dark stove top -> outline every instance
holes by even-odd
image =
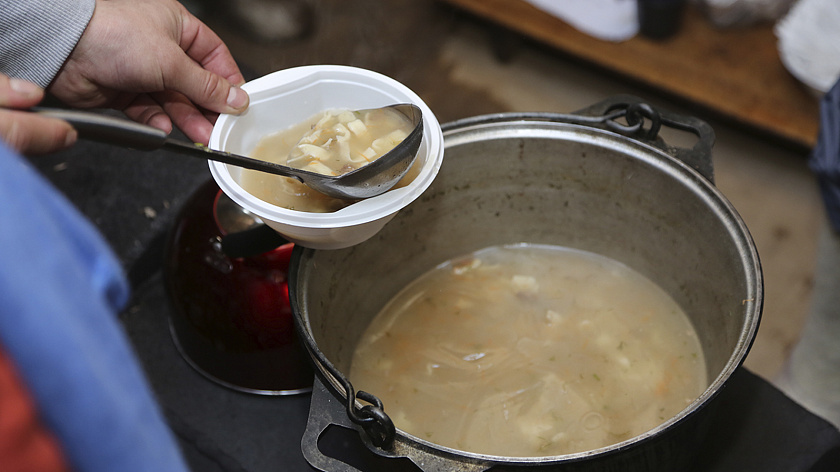
[[[179,355],[170,337],[168,321],[172,308],[165,290],[162,276],[164,235],[172,225],[182,203],[210,177],[205,164],[160,152],[143,153],[83,142],[71,151],[32,159],[36,166],[99,227],[127,268],[135,290],[132,304],[121,316],[157,396],[193,470],[203,472],[311,471],[301,452],[300,443],[308,416],[310,395],[274,397],[241,393],[214,384],[193,370]],[[696,472],[832,472],[840,470],[840,433],[828,423],[804,410],[762,379],[742,367],[721,392],[720,404],[707,442],[700,444]],[[413,470],[409,463],[379,458],[364,448],[355,432],[336,428],[327,432],[320,447],[328,455],[342,458],[364,470]]]

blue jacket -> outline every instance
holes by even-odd
[[[116,314],[127,303],[129,291],[119,263],[95,228],[25,160],[0,143],[0,342],[12,359],[35,400],[43,421],[58,439],[73,469],[80,472],[181,472],[187,469]]]

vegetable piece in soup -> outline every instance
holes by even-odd
[[[650,430],[681,411],[707,388],[705,364],[697,336],[685,313],[661,288],[621,263],[595,254],[551,246],[522,245],[489,248],[443,264],[414,281],[387,304],[367,329],[355,351],[349,375],[356,388],[378,395],[398,428],[417,437],[463,451],[515,457],[551,456],[590,450],[623,441]]]
[[[292,127],[263,137],[251,153],[251,157],[311,172],[332,176],[337,176],[357,169],[379,158],[403,141],[413,129],[411,121],[403,114],[393,109],[386,108],[361,112],[346,110],[328,110]],[[350,204],[348,201],[329,197],[292,178],[268,174],[252,170],[243,170],[240,183],[246,191],[269,203],[293,210],[312,212],[329,212],[336,211]],[[416,171],[410,170],[396,187],[407,185],[416,175]]]

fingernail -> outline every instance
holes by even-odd
[[[68,148],[74,144],[75,144],[78,138],[78,134],[76,130],[75,129],[71,129],[67,134],[65,138],[64,147]]]
[[[227,98],[227,105],[231,107],[236,110],[241,110],[248,106],[249,99],[248,94],[243,90],[238,87],[231,87],[229,94]]]
[[[162,113],[157,113],[151,117],[146,121],[146,124],[153,127],[163,131],[167,133],[170,133],[172,129],[172,125],[171,120],[165,113],[161,112]]]
[[[42,89],[37,85],[31,82],[24,80],[16,78],[10,78],[9,83],[12,90],[21,95],[25,97],[32,97],[38,95],[42,93]]]

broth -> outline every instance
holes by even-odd
[[[377,159],[389,151],[406,138],[412,129],[412,122],[401,113],[392,109],[379,109],[362,113],[348,110],[327,110],[287,129],[264,136],[249,155],[254,158],[320,174],[337,176],[359,168]],[[310,188],[296,179],[252,170],[243,169],[240,185],[251,194],[271,204],[294,210],[310,212],[333,212],[345,207],[352,202],[327,196]],[[405,185],[407,179],[403,178],[397,186]]]
[[[439,445],[475,453],[519,457],[551,456],[585,451],[614,444],[650,430],[684,409],[707,387],[705,363],[695,331],[684,312],[663,290],[629,267],[599,255],[554,246],[520,245],[488,248],[441,265],[412,282],[387,304],[366,330],[355,351],[349,375],[356,388],[378,395],[398,429]]]

